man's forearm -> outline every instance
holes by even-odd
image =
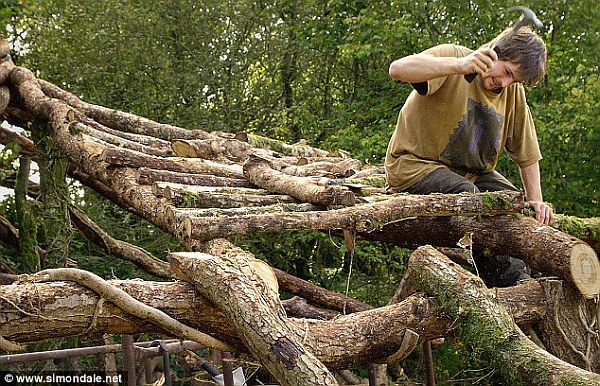
[[[539,164],[538,162],[520,169],[520,174],[522,183],[524,188],[527,201],[543,201],[543,197],[541,187],[541,181],[539,168]]]
[[[390,65],[389,72],[390,77],[395,80],[412,83],[417,83],[427,81],[436,78],[455,74],[459,73],[459,62],[458,58],[452,57],[437,57],[425,54],[415,54],[396,60]]]
[[[412,55],[396,60],[390,65],[389,72],[390,77],[395,80],[413,83],[418,83],[441,77],[458,74],[470,74],[475,73],[482,74],[494,66],[494,61],[498,60],[497,53],[490,48],[481,48],[464,57],[438,57],[422,53]]]

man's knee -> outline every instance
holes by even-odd
[[[408,193],[415,194],[444,193],[460,193],[465,192],[478,193],[479,191],[476,185],[466,178],[446,168],[439,168],[428,174],[422,179],[406,190]]]

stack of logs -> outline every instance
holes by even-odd
[[[125,242],[113,239],[77,208],[69,206],[70,219],[81,233],[109,254],[128,259],[156,276],[183,280],[178,282],[102,281],[73,270],[44,271],[0,287],[0,347],[7,350],[19,348],[21,343],[93,332],[117,333],[166,332],[180,338],[191,338],[210,347],[254,355],[282,385],[338,384],[332,371],[363,363],[392,363],[402,361],[418,343],[454,334],[485,355],[500,371],[506,382],[550,385],[563,383],[600,384],[600,352],[598,295],[600,291],[600,265],[593,247],[598,247],[597,231],[582,232],[589,244],[550,226],[543,226],[522,214],[527,209],[519,192],[418,196],[385,194],[382,168],[366,166],[342,152],[330,153],[301,144],[290,145],[251,134],[212,133],[184,129],[88,103],[16,65],[0,51],[0,107],[7,122],[34,131],[33,121],[48,123],[56,146],[70,160],[69,175],[121,206],[178,238],[186,252],[170,253],[167,262]],[[414,249],[398,297],[385,307],[374,308],[271,268],[226,240],[232,236],[249,236],[288,230],[340,231],[350,245],[354,237],[391,243]],[[468,249],[519,257],[546,277],[503,289],[488,289],[483,282],[440,252],[442,247],[453,248],[468,234]],[[18,143],[22,154],[37,155],[31,139],[2,128],[0,138],[3,144]],[[18,232],[5,219],[1,219],[0,239],[18,251]],[[297,300],[279,301],[279,288],[321,307],[317,309]]]

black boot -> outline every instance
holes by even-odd
[[[531,278],[530,275],[530,269],[523,260],[506,255],[496,255],[498,256],[486,257],[476,257],[475,262],[481,277],[488,287],[506,287],[514,285],[519,281]]]

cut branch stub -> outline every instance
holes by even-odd
[[[262,280],[259,274],[253,274],[253,269],[248,259],[239,254],[226,255],[218,257],[200,253],[173,253],[168,256],[172,268],[178,277],[194,284],[197,291],[219,307],[238,332],[240,336],[253,355],[276,377],[279,383],[284,386],[300,386],[318,384],[337,385],[335,378],[319,360],[307,350],[290,325],[278,299],[272,288]]]
[[[344,187],[338,186],[320,186],[310,178],[306,178],[291,176],[278,171],[272,168],[269,161],[259,157],[251,156],[244,164],[243,168],[245,177],[254,184],[274,193],[287,194],[301,201],[330,206],[334,205],[351,206],[355,204],[356,198],[353,192]]]

